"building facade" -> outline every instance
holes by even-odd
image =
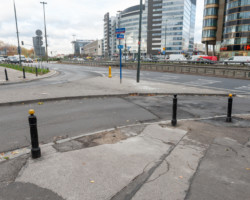
[[[164,54],[174,54],[185,53],[190,54],[193,52],[194,38],[194,31],[196,8],[196,0],[145,0],[142,11],[142,23],[141,46],[142,55],[150,57],[155,55]],[[126,28],[125,39],[120,41],[120,44],[124,45],[124,50],[126,53],[136,55],[138,51],[139,18],[140,10],[140,5],[135,5],[124,10],[116,16],[116,23],[112,24],[112,28],[110,30],[110,37],[113,41],[116,40],[115,27]],[[116,48],[110,52],[112,55],[117,54],[117,46],[118,42],[117,41],[112,43]],[[104,30],[107,24],[104,21]],[[104,36],[106,35],[104,31]]]
[[[102,40],[97,40],[92,42],[88,44],[86,44],[83,48],[82,46],[81,53],[82,54],[90,56],[94,56],[97,57],[95,56],[101,57],[102,55],[103,50],[102,49]]]
[[[74,54],[75,56],[79,56],[81,53],[81,48],[82,48],[86,45],[94,41],[92,40],[74,40],[76,41],[72,41]]]
[[[202,41],[206,45],[206,49],[208,49],[208,45],[212,45],[215,46],[214,54],[219,55],[221,59],[228,58],[234,56],[250,56],[250,0],[205,0]]]

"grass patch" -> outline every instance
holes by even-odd
[[[16,70],[23,71],[23,67],[25,70],[25,72],[32,73],[32,74],[36,74],[36,68],[34,67],[22,66],[20,67],[19,65],[11,64],[0,64],[0,66],[7,68],[15,69]],[[41,75],[51,72],[50,71],[48,68],[42,69],[41,68],[37,68],[38,74]]]

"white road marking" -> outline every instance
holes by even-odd
[[[250,84],[246,86],[243,86],[235,88],[233,89],[242,90],[246,90],[250,91]]]
[[[193,81],[189,82],[185,82],[188,84],[201,86],[199,85],[208,85],[221,82],[221,81],[210,80],[206,79],[200,79]]]

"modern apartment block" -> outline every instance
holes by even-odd
[[[206,46],[206,53],[208,50],[208,45],[212,45],[215,47],[214,54],[219,55],[221,59],[228,58],[232,56],[250,56],[250,7],[250,0],[205,0],[204,12],[202,41]]]
[[[142,29],[141,50],[142,56],[152,56],[162,54],[166,51],[166,54],[176,54],[183,53],[190,54],[193,52],[194,38],[194,31],[196,8],[196,0],[146,0],[142,10]],[[108,42],[108,40],[116,40],[115,36],[114,27],[126,28],[125,39],[120,42],[125,47],[124,51],[128,52],[136,56],[138,49],[139,19],[140,9],[140,4],[124,9],[120,14],[116,16],[116,23],[112,25],[109,39],[107,38],[107,20],[104,20],[104,36]],[[113,56],[118,51],[117,47],[118,41],[111,43],[117,48],[109,53]],[[107,18],[107,13],[103,19]]]

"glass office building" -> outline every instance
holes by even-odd
[[[182,53],[191,54],[193,50],[194,40],[195,17],[196,15],[196,0],[148,0],[148,48],[147,50],[149,54],[154,55],[161,53],[165,48],[166,54],[177,54]]]
[[[206,44],[206,46],[211,45],[216,45],[216,50],[215,54],[219,55],[221,59],[228,58],[234,56],[250,56],[250,19],[250,0],[205,0],[205,4],[204,13],[202,42]]]
[[[181,53],[192,54],[194,42],[194,35],[196,7],[196,0],[145,0],[145,5],[143,5],[142,20],[142,28],[141,51],[143,55],[150,57],[155,55],[164,54],[179,54]],[[119,16],[119,22],[115,25],[118,27],[126,28],[125,39],[120,42],[122,44],[126,47],[126,51],[135,55],[138,53],[138,40],[139,20],[140,6],[136,5],[128,8],[121,12]]]

